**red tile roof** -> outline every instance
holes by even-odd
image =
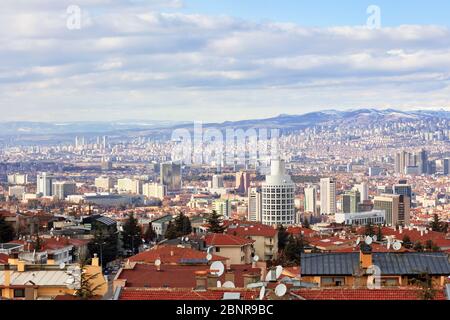
[[[255,242],[254,240],[248,239],[241,237],[228,234],[221,234],[214,233],[210,234],[206,234],[205,239],[206,245],[211,246],[243,246],[249,244],[251,244]]]
[[[189,289],[168,289],[158,288],[154,289],[146,288],[123,288],[119,296],[119,300],[222,300],[223,296],[225,292],[238,292],[241,296],[241,300],[255,300],[259,294],[256,290],[239,290],[234,289],[224,290],[218,290],[197,291]]]
[[[292,292],[308,300],[420,300],[420,292],[416,289],[403,288],[383,289],[376,290],[364,289],[331,289],[304,289],[292,291]],[[435,300],[446,300],[444,293],[441,289],[436,294]]]
[[[200,251],[188,248],[182,248],[175,246],[157,246],[159,247],[154,247],[149,250],[143,252],[129,258],[130,262],[138,262],[145,263],[154,264],[155,260],[160,259],[163,264],[180,264],[182,259],[196,259],[200,260],[204,259],[206,260],[207,253]],[[212,261],[223,261],[227,260],[227,258],[215,255],[212,255]]]
[[[0,253],[0,264],[6,264],[8,263],[8,259],[10,257],[6,254]]]
[[[162,288],[166,287],[171,288],[189,288],[191,289],[196,287],[196,282],[195,273],[201,271],[209,272],[209,266],[204,266],[200,265],[195,266],[185,265],[162,265],[159,272],[154,265],[140,264],[136,264],[133,269],[123,269],[117,279],[126,279],[126,287],[137,287]],[[231,270],[235,274],[235,279],[234,283],[236,287],[243,287],[244,283],[243,276],[245,274],[260,274],[261,270],[258,268],[254,268],[250,265],[231,265]],[[225,280],[225,272],[219,279],[223,284]]]
[[[226,231],[227,234],[243,237],[254,236],[273,237],[277,236],[277,229],[260,223],[235,220],[231,225],[229,225]]]

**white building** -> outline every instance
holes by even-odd
[[[40,194],[45,197],[52,196],[53,194],[53,189],[52,191],[53,183],[53,176],[49,175],[45,172],[44,172],[37,175],[37,194]]]
[[[366,182],[362,182],[362,183],[355,186],[358,191],[359,191],[360,195],[360,201],[362,202],[368,200],[369,200],[368,193],[368,184]]]
[[[22,174],[17,173],[13,174],[9,174],[7,177],[8,183],[10,185],[24,185],[28,183],[28,175],[26,174]]]
[[[368,223],[375,224],[384,224],[386,217],[386,212],[383,210],[373,210],[368,212],[348,213],[335,213],[335,219],[336,223],[348,225],[367,225]]]
[[[10,197],[14,197],[18,200],[22,200],[24,195],[26,191],[25,186],[11,186],[9,187],[9,191],[8,193]]]
[[[305,187],[304,192],[305,197],[304,200],[304,211],[307,212],[316,214],[317,194],[317,190],[315,186]]]
[[[107,177],[99,177],[95,179],[95,186],[99,192],[109,192],[113,187],[114,186],[113,181],[111,178]]]
[[[322,215],[334,215],[336,212],[336,181],[332,178],[324,178],[320,180],[320,199],[321,207],[320,211]]]
[[[250,221],[254,221],[261,222],[262,220],[262,192],[261,188],[253,187],[249,189],[248,200],[248,220]]]
[[[117,180],[117,189],[120,193],[121,192],[136,194],[141,194],[142,192],[142,181],[137,179],[123,178]]]
[[[262,215],[262,220],[263,224],[272,225],[277,225],[281,224],[286,225],[291,225],[296,223],[295,214],[294,194],[295,190],[295,185],[292,181],[290,176],[285,173],[285,161],[277,159],[271,161],[271,175],[266,176],[266,181],[262,185],[262,200],[263,204]]]
[[[167,187],[161,184],[157,183],[147,183],[142,186],[143,194],[143,195],[147,197],[148,198],[157,198],[162,200],[167,194]]]
[[[226,218],[229,218],[231,215],[232,210],[231,207],[231,201],[227,199],[223,199],[225,200],[215,200],[213,203],[213,211],[214,209],[217,213],[218,214]]]

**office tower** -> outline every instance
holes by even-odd
[[[9,174],[7,177],[8,184],[13,185],[24,185],[28,183],[28,175],[26,174],[22,174],[17,173],[13,174]]]
[[[423,149],[417,154],[417,161],[418,161],[417,165],[419,168],[419,173],[422,174],[427,174],[428,168],[428,158],[427,151]]]
[[[227,199],[223,200],[221,199],[219,200],[215,200],[213,203],[213,210],[217,211],[215,212],[217,213],[225,218],[227,218],[231,217],[231,201]]]
[[[384,210],[386,214],[386,224],[393,226],[400,225],[409,225],[410,221],[410,209],[409,204],[410,200],[407,196],[395,194],[382,194],[384,195],[374,197],[374,210]]]
[[[322,215],[334,215],[336,212],[336,181],[332,178],[324,178],[320,180],[320,199],[321,207],[320,211]]]
[[[255,221],[259,222],[262,221],[262,191],[260,187],[253,187],[249,189],[248,200],[248,220],[251,221]]]
[[[112,161],[111,161],[108,159],[103,158],[101,162],[101,170],[103,171],[107,171],[112,170]]]
[[[450,159],[447,158],[443,160],[443,174],[445,175],[449,175],[450,171]]]
[[[161,200],[165,199],[164,198],[167,194],[167,187],[162,184],[156,183],[147,183],[142,186],[143,195],[149,198],[157,198]]]
[[[342,198],[342,211],[345,213],[354,213],[358,212],[358,204],[361,202],[360,195],[359,191],[355,190],[353,190],[345,193]]]
[[[431,175],[436,174],[436,161],[434,160],[432,161],[428,161],[427,166],[427,174]]]
[[[393,186],[393,193],[395,194],[407,196],[410,200],[410,206],[412,203],[412,189],[411,185],[408,185],[406,180],[400,180],[399,183]]]
[[[53,176],[49,175],[45,172],[44,172],[37,175],[37,186],[36,190],[37,194],[39,194],[43,196],[52,196],[53,192],[52,190],[53,184]]]
[[[166,186],[168,192],[173,192],[180,191],[182,186],[181,171],[181,164],[173,162],[167,162],[161,164],[160,169],[160,183]]]
[[[369,200],[368,191],[368,184],[365,182],[360,183],[362,184],[358,184],[355,186],[358,191],[359,191],[360,195],[360,202],[363,202]]]
[[[23,195],[26,191],[25,186],[21,186],[17,185],[19,186],[10,186],[8,191],[8,195],[17,199],[17,200],[21,200],[23,199]]]
[[[290,225],[295,224],[295,210],[294,199],[295,185],[292,181],[290,176],[285,173],[285,161],[278,159],[271,160],[271,175],[266,176],[266,180],[262,185],[262,199],[263,203],[262,218],[263,224],[272,225]]]
[[[250,186],[250,173],[246,171],[241,171],[237,173],[236,174],[236,189],[239,194],[247,194],[248,190]]]
[[[76,189],[77,191],[76,184],[73,182],[53,182],[53,194],[56,198],[60,200],[64,200],[67,196],[76,194]]]
[[[317,190],[315,186],[309,186],[304,189],[304,211],[307,212],[311,213],[316,214],[317,198]]]
[[[105,150],[107,147],[107,136],[103,136],[102,139],[102,148]]]
[[[97,177],[99,178],[95,178],[95,187],[98,189],[96,190],[102,192],[106,192],[108,191],[114,187],[113,181],[111,178],[107,177]]]
[[[117,188],[119,192],[125,192],[135,194],[141,194],[142,192],[142,181],[137,179],[123,178],[117,180]]]
[[[401,174],[405,174],[406,172],[406,168],[409,166],[414,166],[413,161],[414,163],[413,157],[411,154],[405,151],[403,151],[396,154],[395,163],[395,173]]]
[[[212,189],[219,189],[224,187],[223,180],[223,176],[221,175],[213,175],[212,178],[212,186],[211,184]]]

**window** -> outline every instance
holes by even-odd
[[[216,247],[216,252],[220,252],[220,248]]]
[[[24,298],[25,296],[25,289],[14,289],[14,298]]]
[[[324,287],[334,287],[343,286],[345,283],[345,278],[343,277],[322,277],[321,280],[321,285]]]

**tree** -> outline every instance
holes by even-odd
[[[178,233],[176,229],[176,225],[170,221],[166,230],[165,234],[165,238],[170,240],[175,239],[178,237]]]
[[[420,274],[417,278],[413,279],[413,283],[417,285],[419,288],[419,298],[422,300],[434,300],[436,295],[437,291],[434,287],[432,279],[428,272],[427,272]]]
[[[448,223],[440,221],[438,214],[434,214],[434,216],[433,220],[430,224],[432,231],[441,232],[442,232],[446,233],[448,229]]]
[[[190,234],[192,231],[191,222],[190,224],[190,219],[181,212],[180,213],[175,219],[175,226],[178,236],[182,236]]]
[[[304,246],[305,246],[304,240],[302,236],[296,237],[292,235],[290,235],[288,241],[284,250],[284,252],[286,259],[287,264],[299,265],[300,263],[301,258],[301,254],[304,250]]]
[[[87,261],[86,259],[81,261],[80,266],[81,271],[79,287],[74,294],[78,297],[84,300],[88,300],[93,298],[95,296],[95,292],[102,286],[102,284],[96,285],[95,286],[93,282],[99,275],[99,273],[95,274],[89,274],[88,275],[86,265],[87,267]]]
[[[211,214],[208,217],[207,221],[209,225],[209,226],[208,230],[213,233],[222,233],[226,230],[225,229],[222,224],[222,216],[218,214],[217,213],[214,209]]]
[[[409,236],[405,234],[403,237],[402,242],[403,240],[403,244],[405,247],[406,248],[410,249],[412,247],[412,243],[410,238]]]
[[[42,246],[42,241],[38,234],[36,234],[36,239],[34,243],[34,249],[37,253],[38,252],[41,250]]]
[[[12,226],[8,223],[6,221],[4,217],[0,217],[0,243],[4,243],[12,241],[14,238],[14,230]]]
[[[414,245],[413,249],[418,252],[423,252],[423,246],[421,242],[419,241],[417,241]]]
[[[377,234],[377,239],[378,241],[382,241],[383,237],[382,229],[381,225],[378,225]]]
[[[375,233],[373,225],[372,225],[370,221],[369,224],[368,222],[365,228],[365,234],[366,236],[370,236],[372,237]]]
[[[90,256],[94,256],[94,254],[100,254],[100,263],[104,266],[108,263],[116,259],[118,255],[118,237],[117,233],[108,232],[106,228],[98,228],[94,233],[94,237],[90,243],[88,244],[88,248]],[[82,261],[83,257],[80,257]]]
[[[278,230],[278,235],[277,233],[278,239],[278,251],[280,252],[284,250],[288,241],[289,237],[289,234],[283,225],[279,225]]]
[[[133,254],[137,254],[142,237],[141,233],[141,229],[136,218],[132,212],[128,217],[127,221],[124,223],[123,228],[122,234],[123,246],[125,249],[130,250]]]
[[[308,218],[307,220],[306,216],[303,220],[302,226],[305,228],[309,229],[310,227],[310,223]]]
[[[156,239],[157,235],[155,231],[153,230],[152,223],[150,222],[146,231],[143,236],[144,240],[148,243],[154,241]]]

